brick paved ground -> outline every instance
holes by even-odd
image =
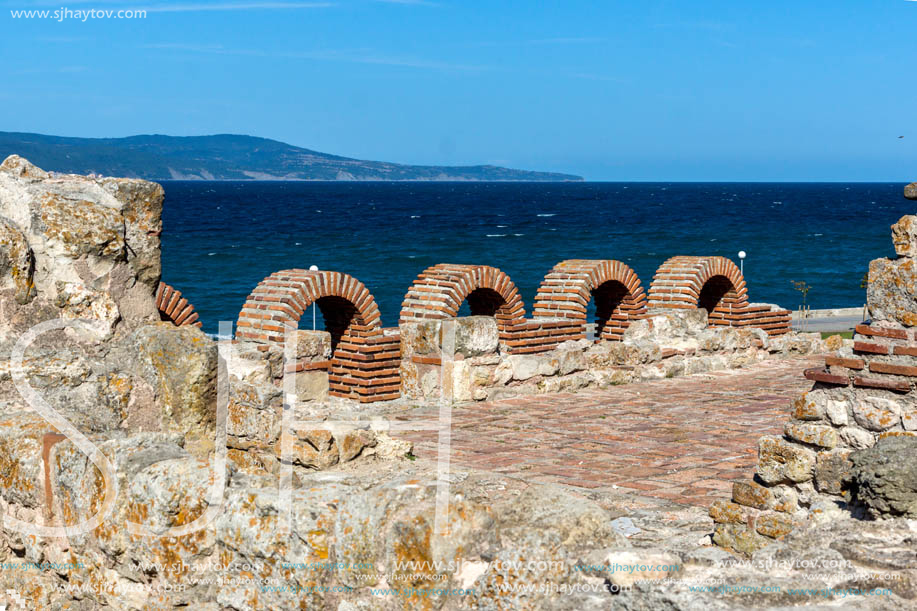
[[[706,506],[718,498],[728,497],[732,480],[753,476],[757,442],[760,435],[780,433],[789,415],[790,404],[802,392],[811,388],[811,382],[803,378],[803,370],[823,362],[823,356],[764,361],[751,367],[568,394],[532,396],[456,406],[453,411],[451,462],[456,465],[497,472],[541,482],[554,482],[591,489],[633,490],[641,495],[691,505]],[[404,431],[398,436],[415,441],[415,454],[436,460],[435,431]],[[398,420],[437,419],[437,408],[418,408]]]

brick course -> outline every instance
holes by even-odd
[[[199,317],[194,308],[187,300],[181,296],[181,292],[176,290],[171,286],[160,281],[155,298],[156,306],[160,314],[162,320],[171,322],[177,326],[192,326],[201,327],[202,323],[199,321]]]

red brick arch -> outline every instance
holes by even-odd
[[[524,322],[524,306],[518,290],[507,274],[496,268],[482,265],[468,265],[438,264],[423,271],[415,280],[404,299],[400,317],[400,323],[418,322],[426,320],[451,318],[457,315],[463,302],[467,301],[472,315],[490,315],[496,318],[502,340],[510,339],[517,325]]]
[[[738,267],[730,260],[724,257],[675,256],[669,259],[657,270],[649,290],[649,307],[684,308],[693,308],[704,307],[709,313],[729,311],[746,308],[748,304],[747,291],[745,281]]]
[[[737,266],[729,259],[717,256],[711,257],[677,256],[667,260],[657,271],[649,290],[649,308],[705,308],[708,312],[710,326],[748,326],[761,328],[771,335],[780,335],[790,331],[790,313],[775,306],[749,303],[745,279]]]
[[[156,306],[160,314],[161,320],[171,322],[177,326],[192,326],[201,327],[202,323],[198,320],[199,317],[194,308],[187,300],[181,296],[181,292],[176,290],[171,286],[165,283],[160,282],[155,296]]]
[[[401,381],[397,373],[398,349],[391,344],[398,341],[396,335],[383,333],[380,313],[375,300],[363,283],[349,275],[338,272],[291,269],[275,272],[263,280],[248,297],[239,316],[236,329],[236,339],[266,344],[283,342],[286,330],[296,329],[304,312],[314,303],[321,311],[325,326],[332,338],[332,358],[328,365],[331,394],[358,399],[365,402],[394,398]]]
[[[238,319],[236,335],[239,339],[260,342],[283,342],[285,329],[296,329],[301,316],[315,302],[325,318],[326,329],[331,333],[333,343],[337,343],[348,330],[365,333],[380,329],[380,313],[373,297],[362,283],[351,276],[338,272],[292,269],[275,272],[261,281],[247,299]]]
[[[639,277],[630,267],[620,261],[608,260],[588,260],[574,259],[560,262],[546,275],[537,292],[533,312],[533,318],[559,318],[576,320],[579,325],[578,333],[585,334],[587,310],[590,299],[594,300],[596,305],[596,338],[612,340],[620,340],[624,332],[632,321],[643,317],[646,312],[646,298]]]

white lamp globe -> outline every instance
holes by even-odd
[[[311,265],[309,269],[311,271],[317,271],[319,270],[318,266],[314,265]]]
[[[744,259],[746,256],[746,252],[744,251],[739,251],[738,256],[740,259]]]

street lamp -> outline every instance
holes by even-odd
[[[744,276],[744,260],[746,256],[746,252],[743,250],[744,251],[739,251],[738,256],[740,260],[740,271]]]
[[[313,331],[316,330],[316,309],[317,307],[315,303],[312,304],[313,316]],[[311,265],[309,268],[309,271],[318,271],[319,268],[315,265]]]

